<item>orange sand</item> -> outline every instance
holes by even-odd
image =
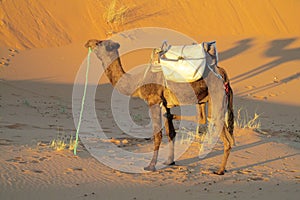
[[[163,27],[181,32],[199,41],[216,40],[220,59],[220,65],[226,69],[230,77],[235,95],[235,108],[245,108],[251,117],[255,112],[260,114],[261,128],[265,134],[259,134],[249,130],[236,129],[237,146],[233,150],[227,166],[228,172],[222,177],[211,175],[212,168],[219,164],[222,152],[220,144],[207,158],[200,160],[195,157],[195,150],[191,149],[178,162],[178,166],[167,168],[154,173],[142,174],[128,174],[113,170],[97,161],[80,145],[78,157],[74,157],[70,151],[55,152],[43,145],[49,143],[60,132],[73,135],[75,130],[72,113],[72,85],[80,65],[88,52],[83,46],[86,40],[94,38],[105,39],[110,31],[109,25],[103,20],[103,14],[110,0],[66,0],[62,1],[22,0],[1,0],[0,5],[0,171],[0,199],[167,199],[217,199],[295,199],[299,197],[300,164],[299,160],[300,106],[300,42],[299,38],[300,30],[299,17],[300,1],[288,0],[257,0],[251,1],[203,0],[181,1],[161,0],[149,1],[127,0],[121,3],[129,8],[123,24],[119,26],[117,31],[146,27]],[[140,64],[149,62],[149,49],[130,53],[122,57],[125,70],[129,70]],[[107,79],[103,76],[97,97],[99,109],[104,112],[111,103],[101,101],[101,94],[110,95],[111,87],[107,84]],[[112,116],[108,113],[103,122],[111,132],[111,137],[120,137],[120,132],[113,124]],[[153,146],[149,143],[142,143],[142,147],[149,148]],[[143,103],[138,101],[137,105],[144,107]],[[133,142],[131,146],[139,146]],[[136,108],[136,112],[142,112]]]

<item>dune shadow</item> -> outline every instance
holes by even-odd
[[[292,61],[300,60],[300,47],[296,48],[287,48],[287,46],[291,44],[297,40],[297,38],[287,38],[289,39],[285,39],[275,40],[271,41],[270,46],[266,51],[264,54],[265,56],[273,58],[273,57],[276,58],[272,61],[257,67],[253,69],[236,76],[231,79],[233,84],[253,77],[265,72],[278,66],[284,63]]]

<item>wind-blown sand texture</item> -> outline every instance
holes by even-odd
[[[236,145],[232,151],[227,166],[227,173],[223,176],[217,176],[210,173],[218,166],[223,152],[221,142],[206,158],[199,160],[196,146],[192,146],[177,162],[177,166],[167,167],[154,173],[130,174],[117,171],[102,164],[92,157],[80,143],[78,155],[74,156],[70,150],[54,151],[48,145],[59,133],[70,135],[76,133],[72,113],[72,90],[76,74],[88,51],[83,46],[88,39],[106,39],[110,28],[102,17],[109,0],[98,1],[94,0],[81,1],[1,0],[0,5],[0,171],[0,199],[170,199],[299,199],[300,161],[299,140],[300,134],[300,67],[300,31],[299,16],[300,2],[291,0],[283,1],[228,1],[224,0],[180,1],[175,0],[146,1],[130,0],[121,2],[129,8],[123,24],[118,27],[120,31],[136,28],[155,26],[169,28],[183,33],[200,42],[216,40],[219,53],[220,64],[228,73],[235,96],[234,101],[235,111],[242,107],[251,117],[256,113],[260,114],[261,132],[245,129],[235,128]],[[111,95],[112,88],[106,77],[100,79],[96,97],[97,114],[113,142],[125,149],[134,150],[138,148],[144,151],[152,149],[152,140],[124,138],[114,122],[107,97]],[[145,50],[130,53],[122,57],[123,65],[126,71],[149,61],[150,51]],[[143,101],[133,100],[132,112],[141,120],[149,121],[148,112]]]

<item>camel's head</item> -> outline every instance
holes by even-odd
[[[91,48],[92,50],[93,51],[98,54],[107,53],[112,52],[110,53],[117,52],[117,51],[120,46],[120,44],[111,40],[100,40],[92,39],[88,41],[87,42],[85,45],[86,48]]]
[[[214,45],[211,44],[213,43],[207,43],[205,42],[203,46],[204,46],[204,50],[207,52],[211,59],[213,63],[217,63],[217,53],[216,49]]]
[[[216,51],[215,46],[212,45],[208,43],[204,43],[204,50],[211,56],[216,56]]]

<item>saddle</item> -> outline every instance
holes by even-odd
[[[166,80],[177,82],[193,82],[198,80],[202,77],[204,72],[207,65],[217,64],[217,55],[215,46],[215,42],[205,42],[200,44],[196,44],[179,46],[175,46],[169,45],[165,42],[164,42],[158,53],[160,66]],[[208,52],[210,49],[214,49],[214,53],[216,58],[213,62],[212,59],[207,59]],[[213,46],[215,48],[210,48]]]

